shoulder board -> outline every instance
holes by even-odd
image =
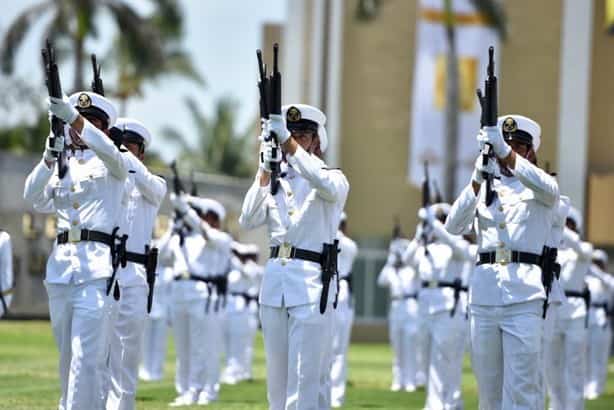
[[[326,167],[322,167],[323,170],[329,170],[327,171],[337,170],[341,170],[341,168],[334,168]]]

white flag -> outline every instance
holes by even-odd
[[[495,30],[488,25],[486,17],[478,13],[470,0],[453,0],[456,46],[459,70],[459,108],[457,153],[452,153],[446,145],[446,57],[449,49],[445,30],[444,0],[421,0],[420,4],[417,35],[412,104],[408,174],[409,179],[412,184],[419,186],[424,179],[423,163],[428,160],[430,177],[439,182],[439,186],[443,187],[446,160],[449,155],[455,155],[456,160],[455,177],[456,194],[469,183],[474,162],[480,151],[475,138],[479,130],[481,110],[476,95],[476,88],[483,88],[488,62],[488,48],[494,45],[496,59],[500,55],[498,36]],[[454,198],[443,198],[450,202]]]

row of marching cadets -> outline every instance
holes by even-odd
[[[115,106],[105,95],[96,65],[93,91],[79,91],[68,97],[62,93],[52,49],[47,49],[45,65],[50,94],[47,101],[51,128],[41,159],[26,179],[23,197],[39,212],[56,214],[57,236],[47,263],[45,279],[52,330],[59,351],[60,409],[134,409],[138,377],[152,381],[162,377],[168,322],[173,324],[178,356],[176,386],[180,395],[175,405],[194,400],[204,404],[217,399],[223,344],[222,318],[231,298],[236,311],[248,310],[248,331],[246,335],[229,332],[231,339],[240,338],[246,352],[235,351],[239,365],[235,365],[233,382],[250,377],[251,352],[245,345],[252,343],[257,325],[252,303],[258,291],[257,247],[234,244],[230,236],[218,229],[225,216],[224,207],[215,200],[188,196],[181,192],[171,195],[176,217],[163,238],[152,241],[156,217],[167,190],[166,180],[150,172],[142,162],[153,137],[145,125],[136,119],[118,118]],[[235,281],[236,292],[226,292],[232,263],[239,276]],[[234,298],[247,296],[250,302],[239,307]],[[247,286],[240,283],[245,275],[249,280]],[[2,288],[10,290],[3,279]],[[3,298],[8,307],[11,298]]]
[[[500,158],[516,157],[515,167],[503,161],[486,165],[478,157],[471,184],[451,208],[448,204],[437,203],[421,209],[418,214],[419,223],[413,240],[395,237],[390,244],[388,259],[378,278],[378,285],[390,288],[389,334],[393,352],[393,391],[411,391],[426,385],[426,409],[462,408],[461,389],[462,357],[466,346],[471,351],[473,369],[478,381],[481,409],[517,408],[544,409],[547,396],[552,409],[583,409],[585,399],[594,399],[604,392],[612,335],[610,318],[614,299],[614,276],[607,273],[608,255],[582,239],[582,218],[566,196],[559,195],[554,174],[550,175],[536,166],[541,130],[535,121],[520,115],[499,117],[498,126],[482,128],[477,141],[494,143]],[[483,203],[484,193],[480,194],[485,169],[495,175],[495,200],[490,204]]]
[[[462,408],[461,386],[462,364],[468,336],[467,305],[466,293],[472,262],[475,258],[476,250],[472,236],[454,236],[447,232],[443,223],[450,210],[450,204],[439,202],[419,210],[418,217],[420,222],[412,239],[394,238],[390,244],[388,258],[378,277],[378,285],[389,288],[391,304],[389,314],[389,335],[393,353],[393,370],[391,390],[410,392],[426,387],[427,396],[425,409],[446,408]]]

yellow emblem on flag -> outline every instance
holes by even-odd
[[[459,79],[459,107],[462,112],[472,112],[475,108],[476,97],[475,92],[477,88],[477,79],[478,59],[471,57],[461,57],[458,59]],[[447,57],[444,53],[437,57],[435,67],[435,74],[434,99],[435,107],[439,110],[445,109],[446,103],[447,69]]]

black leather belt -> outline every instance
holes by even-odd
[[[458,285],[454,282],[442,281],[422,281],[421,283],[423,288],[447,288],[445,287],[456,288],[457,286]]]
[[[607,302],[602,302],[600,303],[591,303],[591,307],[598,309],[605,309],[607,312],[608,306]]]
[[[206,283],[211,282],[210,278],[197,275],[191,273],[187,275],[180,275],[182,274],[177,275],[172,278],[176,281],[185,280],[191,280],[204,282]]]
[[[126,260],[134,263],[141,264],[145,266],[147,263],[147,255],[126,251]]]
[[[541,255],[526,252],[516,251],[499,252],[493,251],[491,252],[484,252],[479,254],[479,259],[476,265],[501,263],[501,264],[514,263],[524,263],[537,265],[541,265]]]
[[[80,230],[79,238],[71,239],[69,242],[69,231],[65,231],[57,235],[56,240],[59,245],[68,243],[72,241],[76,242],[83,241],[90,241],[102,243],[107,245],[113,247],[115,242],[114,239],[115,239],[114,235],[113,235],[98,231],[83,229]]]
[[[582,291],[565,290],[564,292],[567,297],[583,298],[583,300],[586,296],[586,293]]]
[[[413,299],[417,299],[418,295],[418,293],[413,293],[409,294],[405,294],[401,296],[393,297],[392,300],[402,300]]]
[[[281,258],[298,259],[312,262],[320,264],[322,259],[321,253],[303,249],[292,247],[285,247],[275,246],[270,248],[270,257],[271,259],[280,257]],[[282,252],[279,252],[281,248]]]

